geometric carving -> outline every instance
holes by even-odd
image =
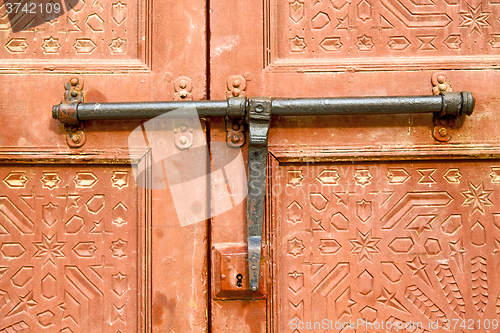
[[[479,3],[475,8],[469,4],[467,4],[468,8],[468,12],[460,13],[460,15],[463,20],[460,24],[460,27],[469,27],[469,35],[476,31],[479,35],[483,35],[483,27],[491,26],[487,20],[492,13],[490,12],[482,12],[482,3]]]
[[[13,243],[3,243],[0,247],[0,253],[2,253],[5,257],[10,258],[18,258],[22,256],[26,251],[26,250],[21,244],[16,242],[11,242]]]
[[[72,249],[75,254],[79,257],[94,257],[94,252],[98,249],[95,246],[93,241],[88,241],[86,242],[80,242],[76,245]]]
[[[382,262],[382,273],[390,282],[395,283],[401,280],[401,278],[403,274],[401,271],[394,262],[387,261],[389,262]]]
[[[290,301],[289,300],[291,316],[292,320],[296,320],[300,322],[302,322],[304,317],[304,304],[303,300],[295,304],[294,302]]]
[[[373,292],[374,284],[374,279],[372,274],[371,274],[365,269],[358,277],[357,281],[358,287],[358,291],[361,295],[366,296],[370,293]]]
[[[6,48],[9,52],[14,53],[25,53],[28,48],[28,45],[26,41],[26,38],[11,38],[5,45]]]
[[[421,176],[419,180],[418,181],[419,184],[432,184],[436,183],[435,179],[432,176],[436,169],[417,169],[418,172]]]
[[[294,36],[296,37],[289,39],[291,46],[291,51],[294,52],[304,52],[304,51],[306,47],[305,39],[298,36]]]
[[[492,183],[500,183],[500,167],[491,167],[491,171],[489,175]]]
[[[63,320],[68,318],[72,320],[75,324],[79,325],[81,310],[81,306],[79,302],[67,291],[64,291],[63,303],[59,304],[58,306],[63,312],[62,318]]]
[[[372,215],[372,202],[370,201],[365,201],[364,199],[356,202],[356,214],[358,217],[362,222],[366,222]]]
[[[330,19],[327,13],[321,12],[319,12],[313,17],[311,21],[312,29],[317,29],[315,30],[322,29],[330,23]]]
[[[294,188],[302,185],[304,178],[304,177],[301,170],[289,170],[287,173],[288,178],[287,185],[289,185],[293,187]]]
[[[113,275],[112,276],[112,289],[115,293],[117,295],[120,297],[128,290],[128,280],[127,275],[126,275],[119,272]]]
[[[80,269],[76,266],[65,266],[65,277],[82,295],[88,299],[92,299],[96,297],[101,297],[102,293]]]
[[[428,207],[439,207],[446,206],[454,199],[446,192],[407,192],[385,215],[381,220],[381,225],[383,229],[392,229],[402,218],[406,214],[415,207],[425,206]]]
[[[404,228],[406,229],[415,231],[417,235],[420,235],[423,231],[427,230],[432,231],[431,223],[433,222],[436,217],[436,215],[418,215]]]
[[[333,169],[333,170],[326,169],[321,172],[317,177],[318,181],[322,183],[324,185],[337,185],[340,178],[340,177],[337,170]]]
[[[304,274],[296,271],[295,271],[291,273],[288,273],[289,286],[290,290],[291,290],[296,294],[301,290],[303,289],[304,285]]]
[[[45,37],[44,42],[41,47],[44,51],[44,53],[49,54],[55,54],[59,53],[59,48],[60,50],[61,46],[59,42],[59,39],[57,38],[49,37],[51,38],[46,38]]]
[[[96,48],[97,46],[94,41],[88,38],[77,38],[75,43],[73,47],[76,51],[76,53],[80,54],[89,54],[93,52]]]
[[[372,37],[366,35],[362,35],[357,38],[357,41],[356,46],[357,46],[359,51],[371,51],[374,45]],[[370,178],[364,177],[364,181],[368,180],[367,184],[369,184],[369,179],[370,181],[371,177]],[[365,173],[369,174],[369,170],[365,170],[364,169]]]
[[[324,255],[327,254],[334,254],[340,250],[341,246],[335,239],[321,239],[320,241],[320,245],[317,247],[320,249],[320,253]]]
[[[25,312],[28,314],[29,309],[37,305],[37,303],[33,298],[33,291],[29,291],[26,295],[22,296],[18,296],[19,302],[7,313],[5,317],[8,317]]]
[[[323,296],[327,296],[349,275],[350,267],[348,262],[340,262],[331,270],[311,292],[313,294],[319,293]]]
[[[295,2],[290,2],[289,5],[289,15],[292,21],[296,23],[297,23],[303,18],[304,14],[304,3],[297,0],[293,1]]]
[[[75,183],[77,187],[84,187],[89,188],[93,186],[98,180],[98,179],[93,173],[89,172],[78,172],[74,178],[73,180]]]
[[[328,200],[320,193],[310,193],[310,200],[311,206],[317,210],[317,211],[321,211],[325,209],[328,203]]]
[[[466,251],[464,247],[463,248],[463,243],[462,239],[460,239],[454,242],[449,242],[450,254],[450,255],[455,261],[457,265],[462,273],[464,272],[464,258]]]
[[[121,238],[116,241],[114,241],[113,240],[112,245],[110,248],[112,252],[112,255],[121,259],[122,257],[127,256],[125,252],[127,244],[127,241],[123,241]]]
[[[4,178],[3,182],[8,186],[11,188],[25,188],[28,179],[25,172],[11,172],[9,175]]]
[[[49,204],[45,205],[42,206],[42,219],[50,228],[58,219],[58,206],[53,204],[50,201]]]
[[[112,308],[111,323],[115,323],[118,319],[119,320],[123,323],[126,324],[125,317],[126,319],[126,308],[127,302],[120,307],[116,306],[118,305],[113,304]]]
[[[62,248],[65,246],[66,242],[57,242],[57,232],[51,237],[46,236],[48,235],[42,234],[42,242],[33,242],[33,245],[36,247],[37,251],[33,256],[33,258],[42,258],[43,266],[50,261],[53,265],[57,267],[55,262],[55,258],[63,258],[67,256],[62,252]]]
[[[478,221],[471,227],[471,233],[470,235],[471,239],[471,243],[476,246],[484,246],[486,242],[486,238],[485,229],[483,225]]]
[[[299,222],[302,222],[303,218],[303,210],[301,206],[295,201],[293,201],[287,208],[287,221],[292,222],[290,223],[295,224]]]
[[[348,3],[349,3],[349,0],[330,0],[330,1],[332,5],[336,10],[340,10],[341,9]]]
[[[117,2],[112,4],[112,19],[117,23],[115,24],[119,25],[126,19],[127,15],[127,4],[124,4],[119,1]]]
[[[356,184],[364,187],[366,185],[370,184],[372,178],[373,178],[369,170],[367,169],[357,169],[353,178],[354,178]],[[371,43],[371,37],[363,36],[359,37],[358,36],[358,41],[357,45],[360,50],[371,50],[371,47],[373,47],[373,43]]]
[[[120,188],[127,187],[129,182],[128,175],[129,175],[127,171],[114,171],[113,173],[113,177],[111,178],[112,184],[112,186]]]
[[[438,49],[436,47],[432,42],[438,37],[434,35],[429,35],[427,36],[418,36],[416,37],[421,44],[419,45],[418,50],[427,51],[434,51]]]
[[[362,0],[362,1],[358,3],[357,8],[357,13],[358,19],[359,19],[364,22],[370,19],[371,19],[372,15],[371,14],[372,8],[371,4],[367,1],[366,0]]]
[[[392,51],[403,51],[410,46],[411,43],[406,37],[402,36],[393,36],[387,44]],[[390,170],[388,175],[389,183],[403,183],[409,178],[409,174],[407,178],[402,178],[405,180],[399,181],[395,181],[396,177],[391,178],[389,178],[390,176],[391,170]],[[402,171],[406,172],[406,170],[402,169],[398,169],[395,171]]]
[[[4,291],[0,289],[0,310],[7,304],[10,302],[10,297],[7,291]]]
[[[500,213],[493,213],[493,223],[498,230],[500,230]]]
[[[474,304],[477,311],[481,313],[484,313],[488,300],[487,263],[486,259],[480,256],[477,256],[472,259],[472,295]]]
[[[288,241],[288,249],[287,253],[291,254],[294,257],[296,257],[303,254],[303,251],[305,247],[303,244],[303,241],[295,237],[293,239],[289,240]]]
[[[49,273],[41,280],[41,295],[47,299],[51,299],[57,296],[57,282],[55,278]]]
[[[465,318],[465,303],[455,278],[454,277],[448,264],[444,263],[440,263],[435,270],[436,275],[441,285],[443,291],[453,311],[461,318]]]
[[[381,238],[372,238],[372,230],[371,230],[363,234],[358,228],[357,233],[357,239],[348,239],[352,246],[350,254],[359,254],[359,259],[360,263],[364,258],[371,262],[373,258],[373,253],[380,253],[380,249],[376,246],[381,240]]]
[[[43,178],[42,176],[41,181],[42,183],[44,188],[47,188],[51,190],[58,187],[59,182],[60,184],[61,179],[58,175],[58,173],[56,172],[43,172]]]
[[[11,200],[7,197],[0,196],[0,213],[7,219],[23,234],[33,234],[34,224]]]
[[[11,278],[11,280],[14,286],[21,288],[23,287],[32,279],[34,271],[34,267],[32,266],[22,266]]]
[[[75,234],[77,233],[84,227],[85,223],[83,218],[79,216],[75,215],[71,218],[71,219],[67,221],[65,225],[65,229],[67,234]]]
[[[347,289],[343,291],[341,295],[335,300],[335,305],[337,316],[338,319],[342,318],[342,316],[346,315],[351,316],[352,314],[352,307],[357,304],[354,300],[351,299],[351,294],[350,287],[347,287]]]
[[[113,54],[118,53],[126,53],[127,45],[127,40],[119,37],[118,38],[112,39],[112,41],[109,47],[111,50]]]
[[[47,310],[43,312],[38,314],[37,316],[39,325],[45,328],[54,324],[55,315],[49,310]]]
[[[489,198],[489,197],[493,191],[491,190],[484,190],[483,183],[482,181],[476,188],[470,181],[469,184],[469,191],[460,191],[465,198],[465,199],[462,205],[472,206],[472,211],[470,215],[474,214],[477,211],[484,215],[484,210],[485,206],[489,206],[493,205]]]
[[[373,323],[377,320],[378,312],[377,310],[369,306],[365,306],[364,308],[360,310],[359,315],[360,313],[360,318],[369,323]]]
[[[411,176],[404,168],[388,168],[388,173],[386,177],[389,181],[389,183],[394,184],[402,184],[406,182]],[[401,42],[396,42],[394,43],[401,44]],[[393,38],[397,38],[398,37],[394,37],[390,39],[393,40]],[[408,43],[405,48],[409,45],[409,41]],[[406,38],[402,37],[402,38],[406,40]]]
[[[450,235],[455,233],[462,225],[462,219],[461,215],[450,215],[446,220],[442,222],[441,227],[443,233],[450,234]]]
[[[405,308],[405,306],[395,297],[396,293],[395,292],[391,292],[386,288],[383,285],[382,288],[381,295],[377,298],[377,302],[384,304],[386,308],[388,306],[405,313],[410,314],[411,314],[409,310]]]
[[[442,249],[439,243],[439,240],[434,238],[430,238],[425,242],[424,247],[428,255],[436,255],[440,253]]]
[[[442,177],[450,183],[460,183],[460,180],[462,176],[458,168],[450,168]]]
[[[405,292],[405,296],[410,302],[414,304],[417,309],[426,317],[433,323],[439,321],[439,327],[442,327],[443,323],[446,323],[447,318],[444,312],[426,295],[415,285],[412,285],[407,287]]]
[[[328,52],[336,51],[340,51],[340,50],[343,45],[341,41],[340,37],[327,37],[323,39],[323,40],[319,45],[322,49]],[[332,184],[336,184],[338,183],[334,183]],[[319,175],[318,178],[319,180]],[[330,184],[325,184],[328,185]]]
[[[88,211],[95,214],[97,213],[104,207],[105,201],[104,195],[96,194],[95,193],[91,199],[87,201],[86,206]]]
[[[408,266],[411,270],[413,276],[417,276],[425,283],[430,287],[432,288],[432,284],[430,280],[429,276],[425,269],[426,268],[428,264],[423,262],[422,262],[421,258],[417,255],[413,260],[409,261],[406,262]]]
[[[85,22],[90,29],[95,32],[99,31],[103,31],[104,21],[98,14],[94,13],[87,17],[86,22]]]
[[[411,249],[413,247],[414,243],[413,239],[410,237],[396,237],[392,242],[388,244],[388,246],[393,252],[398,253],[408,253]]]
[[[120,201],[113,209],[112,214],[112,218],[113,218],[112,222],[120,226],[128,222],[128,210],[126,206],[122,203]]]

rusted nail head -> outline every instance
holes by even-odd
[[[186,98],[187,96],[187,92],[184,90],[182,90],[179,94],[180,97],[182,98]]]
[[[263,110],[263,106],[260,104],[256,106],[255,110],[257,113],[261,113]]]
[[[446,82],[446,78],[444,76],[440,75],[439,77],[438,75],[437,82],[440,84],[442,84]]]
[[[70,85],[75,86],[77,86],[79,82],[79,79],[77,78],[71,78],[70,83]]]
[[[234,97],[238,97],[240,94],[240,89],[237,89],[237,88],[233,90],[232,93]]]
[[[233,86],[235,87],[239,87],[241,84],[240,80],[237,79],[233,81]]]
[[[186,132],[187,130],[187,126],[186,125],[182,125],[180,128],[181,132]]]
[[[80,143],[81,139],[80,135],[76,134],[72,134],[74,135],[71,135],[71,140],[75,143]]]
[[[445,137],[447,134],[447,129],[443,127],[444,128],[439,129],[439,134],[441,137]]]
[[[235,131],[238,131],[240,129],[240,125],[236,123],[232,125],[232,129]]]
[[[239,135],[235,134],[233,135],[232,135],[231,139],[232,143],[236,143],[235,144],[239,142],[240,140],[240,139]]]
[[[446,91],[447,89],[447,88],[446,84],[439,84],[439,89],[442,91]]]
[[[78,92],[74,90],[70,92],[72,93],[70,94],[72,98],[73,97],[77,97],[78,93]]]
[[[179,83],[179,87],[182,89],[185,89],[187,86],[187,82],[185,80],[181,80]]]
[[[254,286],[250,289],[255,292],[256,290],[257,292],[257,287]]]

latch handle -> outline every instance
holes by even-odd
[[[270,98],[250,99],[249,101],[247,119],[249,130],[248,163],[249,172],[247,206],[247,235],[248,257],[248,266],[250,285],[252,291],[258,291],[260,276],[262,237],[263,229],[267,172],[268,144],[268,134],[271,117],[272,100]]]

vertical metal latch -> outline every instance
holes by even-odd
[[[248,257],[248,264],[250,283],[250,289],[255,292],[259,289],[261,252],[266,187],[268,147],[268,135],[271,116],[272,102],[271,98],[249,99],[249,107],[247,115],[247,120],[249,131],[248,162],[249,174],[247,206],[247,235]]]

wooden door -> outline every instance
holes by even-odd
[[[372,332],[391,331],[426,332],[464,331],[494,332],[498,323],[499,295],[498,279],[499,205],[498,199],[499,145],[497,74],[499,21],[500,8],[496,1],[330,0],[267,0],[245,6],[229,1],[211,3],[210,86],[213,100],[235,95],[285,97],[307,97],[421,95],[432,94],[431,77],[440,71],[455,91],[471,91],[476,98],[476,111],[470,118],[457,120],[450,142],[434,140],[432,115],[287,117],[273,118],[269,136],[269,170],[266,219],[265,270],[268,293],[265,300],[212,301],[212,332],[271,332]],[[233,221],[244,221],[245,209],[241,207],[224,216],[213,219],[212,244],[244,242],[244,226]],[[223,140],[224,128],[222,123],[211,122],[212,141]]]
[[[0,332],[198,332],[207,330],[206,302],[206,223],[181,227],[168,189],[146,189],[135,184],[150,180],[151,174],[145,173],[136,181],[133,170],[148,168],[152,158],[149,148],[136,150],[128,146],[128,137],[141,121],[88,122],[83,130],[87,142],[79,148],[69,148],[67,130],[51,117],[51,107],[64,99],[64,85],[72,78],[79,78],[78,86],[84,85],[85,102],[174,100],[185,87],[184,99],[206,99],[206,7],[204,1],[179,2],[124,0],[80,0],[63,15],[38,26],[25,26],[32,21],[22,19],[23,12],[9,21],[6,5],[15,1],[4,1],[0,7],[0,313]],[[189,83],[180,88],[179,80],[182,76]]]

